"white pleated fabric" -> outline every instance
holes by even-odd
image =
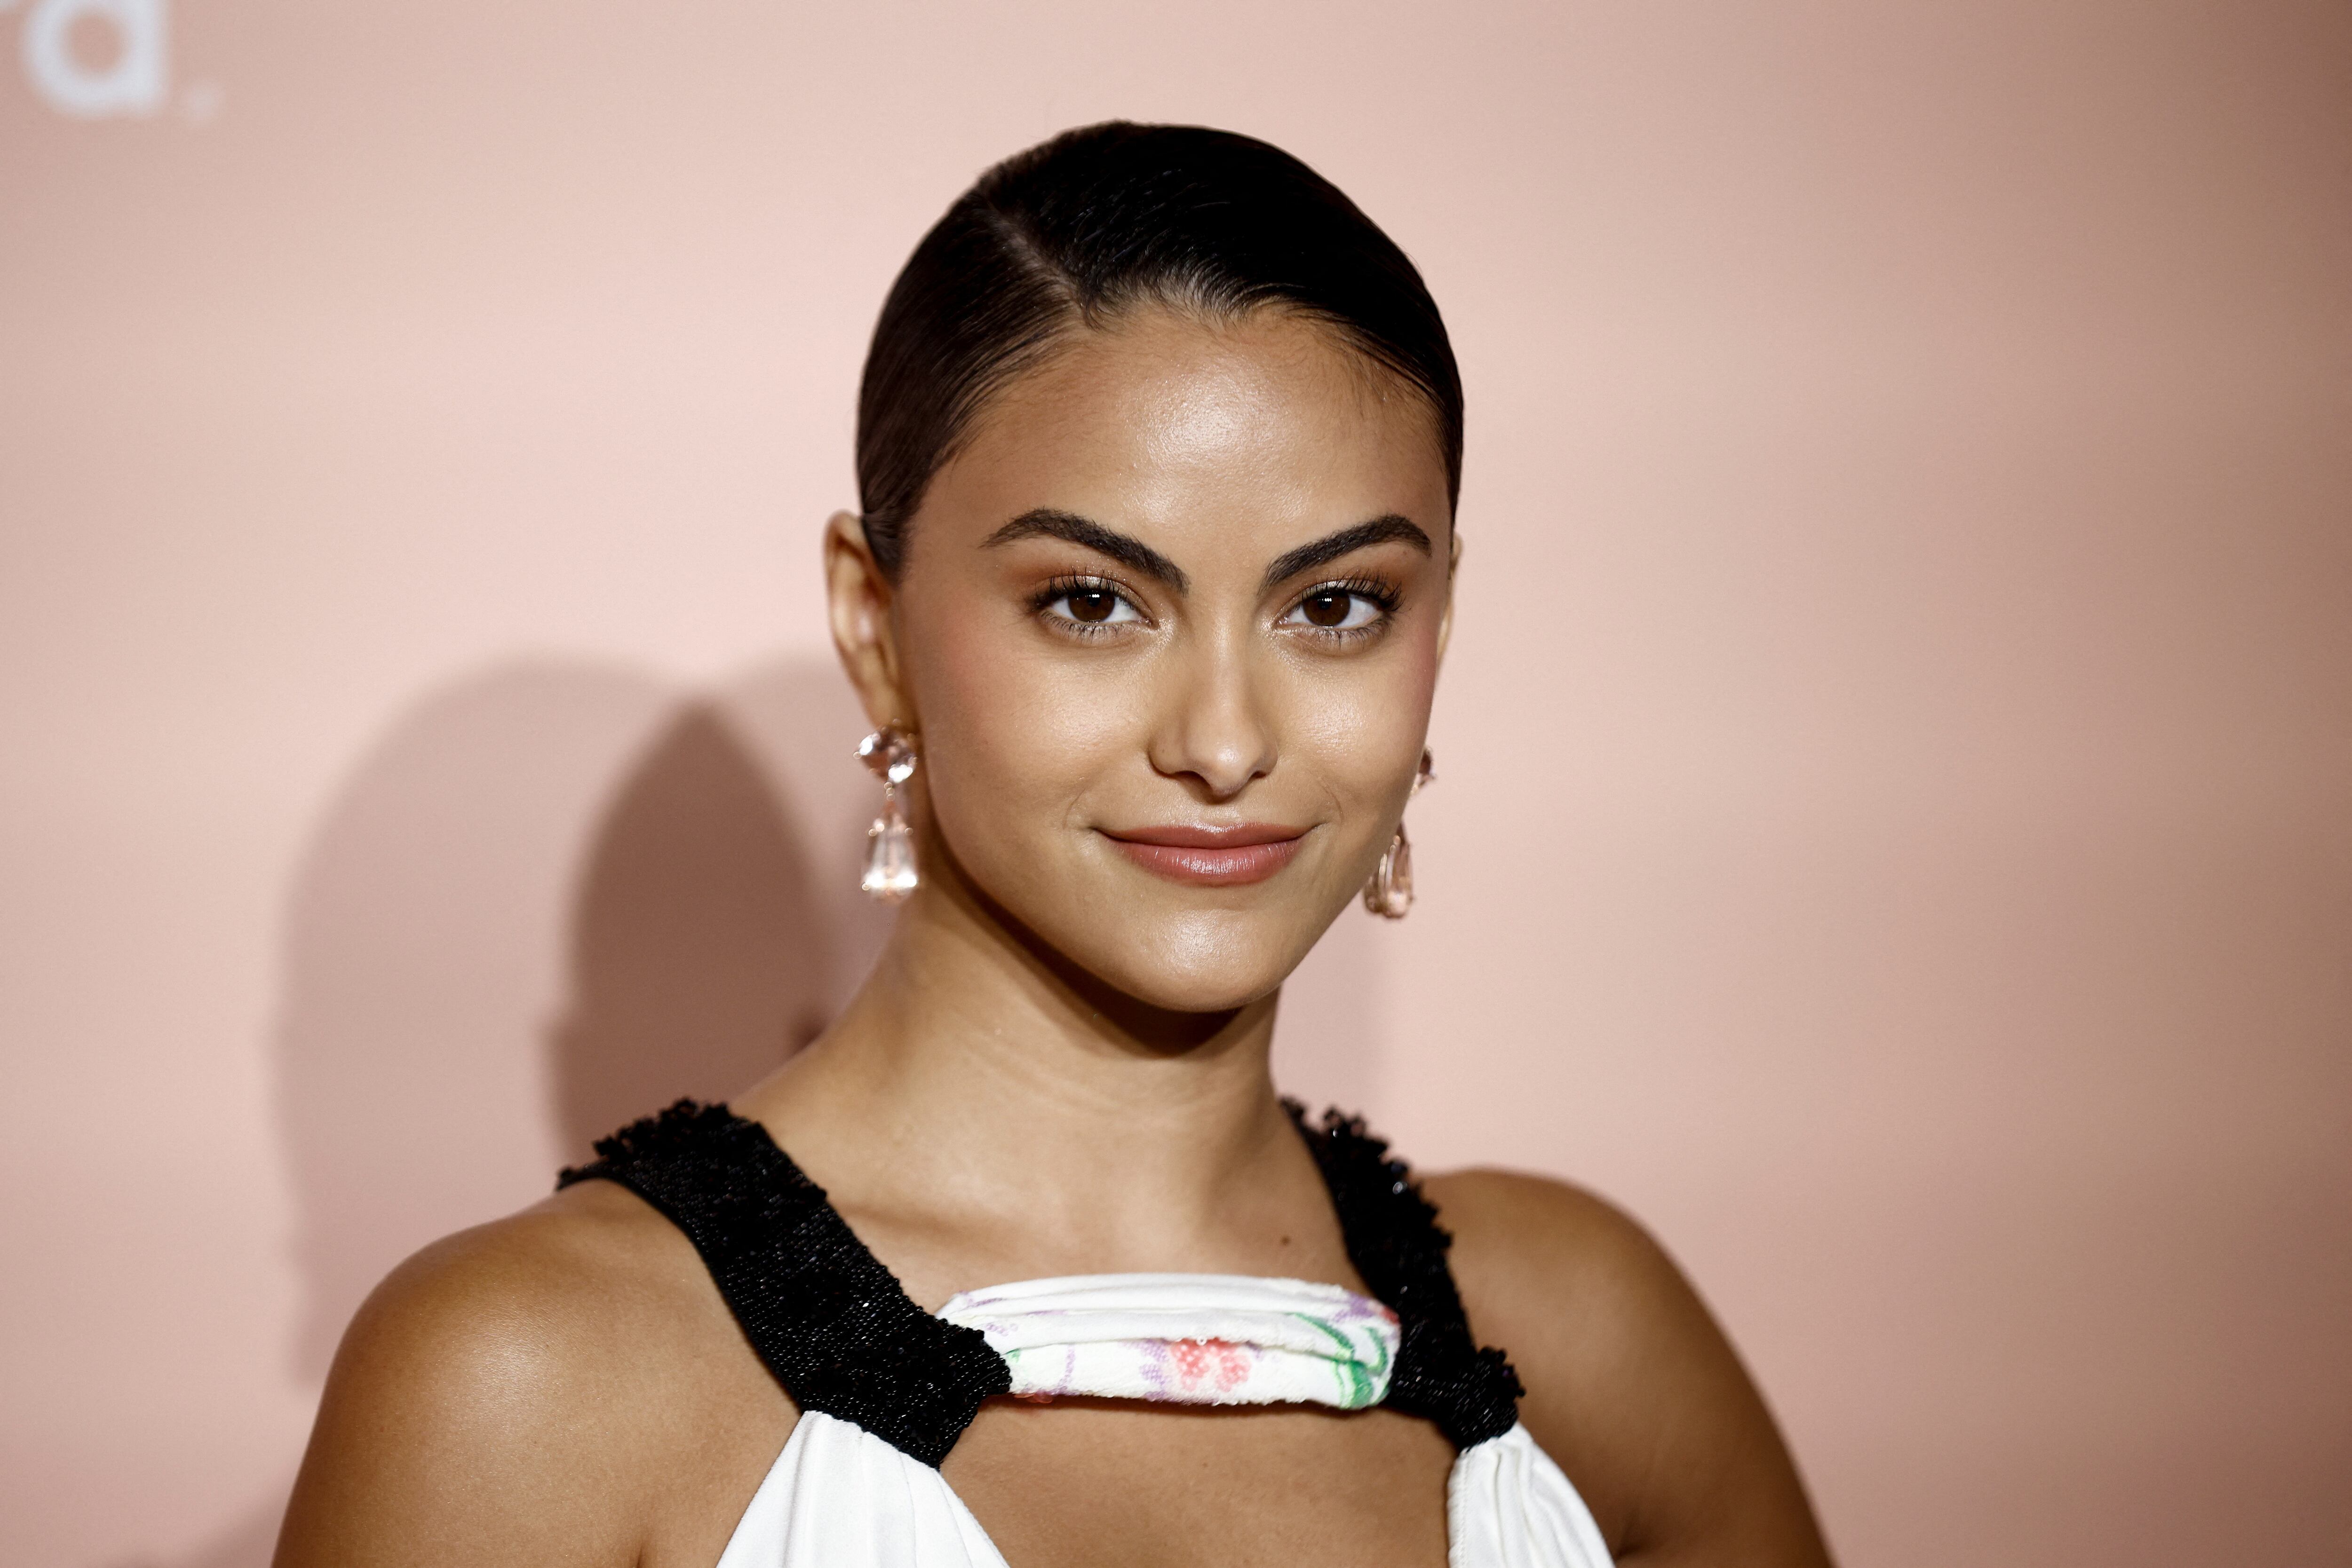
[[[1570,1481],[1521,1425],[1459,1453],[1447,1486],[1450,1568],[1608,1568],[1612,1561],[1597,1524]]]
[[[1399,1321],[1383,1304],[1331,1284],[1222,1275],[1134,1274],[1034,1281],[959,1294],[937,1315],[982,1333],[1011,1367],[1013,1394],[1033,1398],[1074,1395],[1191,1404],[1241,1405],[1310,1402],[1352,1410],[1376,1404],[1385,1394],[1400,1339]]]
[[[1384,1396],[1398,1339],[1395,1319],[1383,1306],[1328,1284],[1231,1276],[1126,1274],[1031,1281],[961,1294],[940,1315],[981,1330],[1015,1368],[1014,1392],[1034,1397],[1076,1395],[1194,1403],[1313,1402],[1356,1409]],[[940,1473],[847,1420],[806,1410],[736,1527],[718,1568],[1007,1568],[1001,1553]],[[1459,1453],[1448,1484],[1449,1568],[1612,1568],[1607,1547],[1574,1486],[1523,1428],[1517,1427]]]

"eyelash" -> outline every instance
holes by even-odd
[[[1281,619],[1286,621],[1309,600],[1321,596],[1344,593],[1370,602],[1381,613],[1368,624],[1353,628],[1320,627],[1309,623],[1303,629],[1309,634],[1342,643],[1381,634],[1402,604],[1402,593],[1396,585],[1381,579],[1360,577],[1318,583],[1297,596]]]
[[[1055,578],[1031,596],[1031,613],[1054,622],[1057,630],[1066,633],[1087,637],[1118,634],[1129,622],[1087,622],[1067,614],[1050,615],[1046,613],[1055,602],[1079,593],[1107,593],[1133,611],[1139,618],[1149,620],[1140,605],[1114,581],[1099,577],[1067,575]]]
[[[1349,628],[1305,625],[1307,634],[1342,643],[1381,634],[1402,604],[1402,593],[1396,585],[1379,578],[1360,577],[1320,582],[1301,592],[1276,621],[1285,622],[1309,600],[1324,595],[1343,593],[1370,601],[1380,612],[1378,619],[1366,625]],[[1108,593],[1134,612],[1139,619],[1149,620],[1141,606],[1117,583],[1102,577],[1066,575],[1054,578],[1030,596],[1031,613],[1054,622],[1062,632],[1087,637],[1117,634],[1132,622],[1084,622],[1070,614],[1047,615],[1054,604],[1075,594]]]

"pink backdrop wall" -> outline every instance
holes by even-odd
[[[1424,904],[1399,928],[1347,915],[1286,1001],[1284,1074],[1307,1092],[1362,1103],[1424,1165],[1495,1161],[1575,1176],[1648,1218],[1721,1310],[1784,1419],[1848,1564],[2311,1564],[2352,1561],[2352,23],[2335,0],[2177,3],[996,5],[0,0],[0,1557],[59,1568],[245,1568],[261,1559],[335,1332],[369,1280],[429,1235],[530,1200],[585,1133],[675,1092],[725,1092],[822,1021],[878,936],[847,884],[869,793],[844,752],[857,726],[820,639],[814,530],[850,488],[850,395],[873,310],[912,239],[982,163],[1066,125],[1113,115],[1209,121],[1273,137],[1334,175],[1421,261],[1454,326],[1473,401],[1460,623],[1433,734],[1443,780],[1413,810]]]

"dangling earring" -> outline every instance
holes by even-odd
[[[1363,891],[1363,903],[1368,911],[1392,920],[1403,918],[1414,902],[1410,843],[1401,821],[1393,838]],[[1434,779],[1432,752],[1424,747],[1408,800]]]
[[[856,754],[883,782],[885,796],[882,812],[868,830],[869,846],[861,884],[863,892],[887,904],[903,900],[919,885],[913,834],[897,798],[897,788],[908,780],[917,767],[918,756],[908,737],[894,727],[885,726],[861,740]]]

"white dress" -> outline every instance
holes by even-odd
[[[1032,1281],[958,1296],[939,1315],[982,1331],[1012,1368],[1015,1396],[1087,1395],[1190,1403],[1244,1404],[1307,1401],[1351,1409],[1380,1403],[1397,1349],[1397,1320],[1378,1303],[1330,1285],[1246,1277],[1157,1274],[1101,1276]],[[1004,1559],[940,1472],[849,1421],[814,1410],[804,1413],[735,1529],[719,1568],[1005,1568]],[[1447,1487],[1450,1568],[1609,1568],[1612,1557],[1589,1511],[1570,1480],[1520,1426],[1460,1451]]]
[[[937,1468],[988,1398],[1080,1396],[1239,1406],[1305,1401],[1352,1411],[1378,1405],[1432,1420],[1457,1448],[1447,1497],[1450,1568],[1611,1568],[1610,1552],[1574,1486],[1516,1419],[1520,1386],[1501,1352],[1475,1346],[1445,1256],[1451,1242],[1404,1167],[1356,1120],[1328,1113],[1319,1130],[1288,1107],[1328,1187],[1350,1262],[1378,1300],[1331,1284],[1224,1275],[1126,1274],[1030,1281],[958,1295],[934,1315],[922,1311],[763,1128],[719,1106],[682,1102],[597,1144],[598,1159],[562,1181],[613,1180],[644,1197],[691,1239],[753,1348],[802,1411],[793,1431],[734,1529],[719,1568],[1006,1568],[1003,1556]]]

